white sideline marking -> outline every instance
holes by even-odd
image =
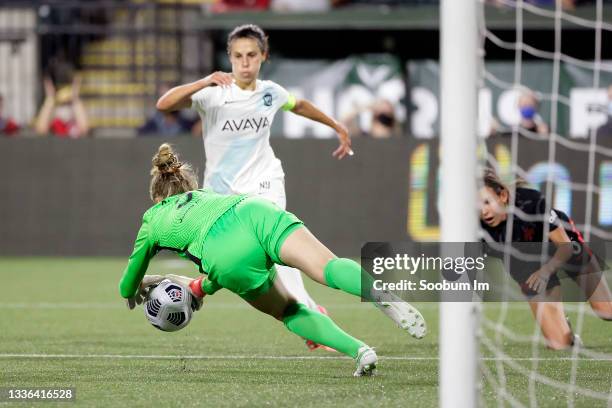
[[[5,309],[126,309],[125,301],[118,298],[117,302],[56,302],[18,303],[0,302],[0,308]],[[249,309],[251,308],[247,303],[231,302],[218,302],[210,304],[204,304],[204,308],[227,309]],[[351,304],[343,303],[339,304],[329,303],[325,303],[325,307],[341,310],[367,309],[368,302],[356,302]],[[417,308],[426,310],[439,308],[438,303],[415,303],[414,304]],[[508,309],[514,309],[529,310],[525,302],[508,303]],[[486,306],[494,309],[502,306],[495,304]],[[574,305],[567,304],[564,306],[570,311]]]
[[[109,354],[23,354],[1,353],[0,359],[20,358],[39,359],[146,359],[169,360],[267,360],[330,360],[349,359],[349,357],[339,355],[335,356],[258,356],[232,355],[189,355],[185,356],[175,355],[131,355]],[[480,358],[481,361],[505,361],[509,360],[516,361],[593,361],[612,362],[612,356],[604,358],[574,358],[570,357],[534,358],[509,358],[487,357]],[[437,361],[439,357],[381,356],[380,360],[417,361]]]

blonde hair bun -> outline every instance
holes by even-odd
[[[153,167],[150,174],[154,175],[158,172],[161,174],[174,173],[183,165],[179,161],[172,148],[170,144],[166,143],[159,146],[158,152],[154,156],[152,160]]]
[[[198,185],[197,179],[189,163],[181,163],[170,144],[164,143],[158,147],[157,153],[153,156],[152,161],[150,188],[149,190],[151,199],[155,202],[174,195],[197,189]]]

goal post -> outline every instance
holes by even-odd
[[[441,241],[446,242],[470,242],[476,240],[478,223],[476,207],[477,187],[477,134],[478,36],[477,1],[442,0],[440,4],[440,52],[441,68],[440,72],[441,128],[441,190],[440,210]],[[477,331],[478,305],[470,302],[440,302],[439,365],[439,405],[444,408],[474,407],[478,404],[477,387]]]

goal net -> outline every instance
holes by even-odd
[[[481,166],[493,167],[504,181],[510,184],[519,177],[545,196],[546,208],[542,214],[550,214],[551,208],[560,209],[571,217],[587,243],[596,240],[604,243],[612,238],[610,216],[612,209],[612,144],[597,130],[610,119],[607,88],[612,85],[612,61],[602,60],[602,50],[612,46],[609,40],[612,29],[612,20],[606,19],[612,4],[603,0],[596,0],[583,7],[573,8],[570,1],[476,0],[478,4],[479,42],[481,59],[479,67],[479,131],[508,138],[505,152],[492,151],[488,142],[481,138],[482,155]],[[479,401],[482,406],[517,407],[555,406],[612,406],[612,322],[598,318],[588,302],[563,302],[563,308],[574,334],[580,337],[569,350],[555,351],[549,349],[529,305],[516,289],[518,285],[507,273],[502,285],[507,296],[501,303],[482,302],[477,334],[479,353]],[[582,44],[591,51],[576,54],[574,48],[564,46],[564,39],[578,31],[591,41]],[[492,28],[492,15],[514,15],[514,26],[506,31]],[[506,70],[501,69],[488,55],[513,52],[514,62],[505,63]],[[525,164],[526,146],[539,152],[541,159],[537,164]],[[535,23],[551,32],[536,38],[526,33]],[[520,210],[511,206],[506,228],[512,230],[513,217]],[[499,96],[493,109],[489,108],[492,93]],[[575,285],[570,279],[561,279],[561,287]],[[572,173],[572,167],[578,169],[578,175]],[[583,58],[587,53],[594,58]]]

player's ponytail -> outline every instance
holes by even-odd
[[[151,170],[150,196],[153,201],[155,201],[196,189],[198,188],[197,178],[189,164],[180,162],[177,156],[169,144],[165,143],[159,147],[158,151],[153,157],[152,162],[153,166]]]

